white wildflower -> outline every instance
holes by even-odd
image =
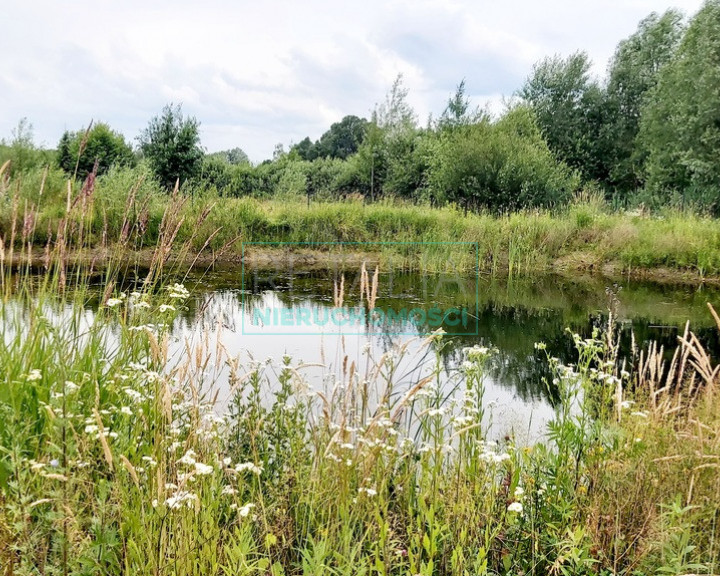
[[[235,471],[239,473],[245,471],[249,471],[254,474],[258,475],[258,476],[262,474],[263,470],[262,466],[258,466],[251,462],[246,462],[244,463],[238,463],[235,467]]]
[[[238,514],[242,517],[247,517],[249,514],[252,508],[256,506],[252,503],[247,503],[238,509]]]
[[[204,464],[199,462],[195,462],[195,472],[199,475],[207,475],[212,474],[213,470],[213,466]]]
[[[118,306],[122,304],[122,300],[118,298],[111,298],[106,301],[106,305],[111,308]]]
[[[193,449],[188,449],[186,452],[177,462],[183,464],[192,465],[196,464],[195,456],[197,455]]]
[[[514,491],[514,497],[518,499],[519,499],[523,496],[525,492],[523,488],[521,486],[517,486]]]
[[[200,502],[196,494],[186,491],[178,491],[176,494],[166,499],[165,504],[172,509],[177,509],[183,506],[190,508],[192,508],[196,502]]]
[[[130,397],[133,401],[138,402],[139,402],[143,399],[143,395],[139,392],[131,388],[127,387],[123,388],[123,392]]]
[[[163,304],[159,306],[158,310],[162,313],[170,311],[174,311],[177,309],[173,306],[168,304]]]
[[[467,347],[463,349],[463,352],[469,361],[476,362],[482,360],[488,356],[491,352],[491,348],[476,345],[472,347]]]
[[[132,416],[134,414],[133,413],[130,407],[126,406],[122,406],[120,410],[120,413],[128,416]]]
[[[513,502],[508,506],[507,510],[508,512],[521,513],[523,512],[523,505],[519,502]]]
[[[373,497],[377,495],[377,491],[372,488],[368,488],[362,487],[358,489],[358,493],[364,493],[368,495],[369,497]]]
[[[176,283],[167,288],[169,293],[169,298],[174,298],[183,299],[189,297],[189,292],[182,284]]]
[[[41,379],[42,377],[42,372],[38,369],[32,369],[26,377],[27,382],[28,381],[36,381]]]

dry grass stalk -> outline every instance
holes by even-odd
[[[370,310],[374,309],[377,298],[377,294],[379,281],[379,266],[376,266],[373,276],[372,281],[370,281],[365,262],[363,262],[361,269],[361,281],[360,296],[361,302],[364,296],[368,304]]]
[[[341,274],[340,284],[337,283],[337,279],[334,280],[333,292],[334,306],[337,308],[341,308],[343,304],[344,298],[344,287],[345,281],[344,274]]]
[[[697,400],[701,392],[710,398],[713,394],[720,378],[720,365],[714,362],[697,337],[689,328],[689,321],[682,336],[677,338],[679,343],[668,366],[664,358],[664,348],[656,343],[651,343],[646,353],[641,351],[638,365],[637,382],[639,388],[648,390],[650,405],[653,411],[662,416],[673,414],[693,405]],[[720,318],[710,303],[707,305],[720,331]]]

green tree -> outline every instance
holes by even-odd
[[[133,166],[135,162],[135,157],[132,149],[126,142],[122,135],[114,131],[105,123],[99,123],[73,133],[65,132],[58,143],[56,160],[59,167],[71,175],[75,174],[80,178],[84,179],[94,168],[96,161],[98,166],[98,174],[102,174],[108,171],[113,165],[124,166]]]
[[[457,87],[454,95],[449,98],[446,107],[437,122],[437,128],[441,130],[450,129],[460,126],[466,126],[477,122],[484,116],[478,107],[472,108],[469,99],[466,94],[465,83],[464,78]]]
[[[659,72],[672,58],[681,40],[684,29],[682,14],[675,10],[669,10],[661,15],[653,13],[639,23],[636,33],[620,42],[610,63],[607,87],[607,102],[609,117],[605,138],[612,143],[610,165],[609,184],[625,195],[641,186],[643,174],[643,155],[636,153],[636,139],[639,131],[641,110],[647,93],[657,84]]]
[[[377,111],[374,111],[367,126],[365,138],[354,160],[359,179],[365,193],[369,193],[372,201],[379,195],[381,186],[385,179],[387,168],[387,157],[385,147],[385,134],[383,130],[378,124]]]
[[[200,174],[204,152],[200,142],[199,129],[199,122],[193,117],[184,117],[182,112],[181,105],[174,106],[170,104],[164,107],[160,116],[153,117],[148,126],[138,138],[142,154],[148,161],[151,168],[161,184],[167,189],[172,189],[178,179],[182,182]]]
[[[368,121],[353,115],[347,115],[339,122],[332,124],[329,130],[324,133],[318,141],[313,143],[308,136],[293,146],[292,150],[296,152],[302,160],[313,160],[317,158],[327,158],[346,159],[357,152],[365,137]]]
[[[317,158],[317,150],[316,146],[308,136],[292,147],[291,151],[297,154],[300,159],[309,161]]]
[[[691,21],[674,57],[667,65],[660,69],[657,84],[649,93],[642,111],[638,140],[640,148],[647,156],[646,168],[647,184],[650,191],[666,197],[673,191],[703,199],[717,204],[720,187],[720,0],[709,0]]]
[[[240,147],[236,147],[231,149],[212,153],[207,155],[208,158],[218,159],[232,165],[237,165],[250,164],[250,161],[246,153]]]
[[[556,160],[543,137],[531,109],[521,106],[510,110],[495,123],[484,117],[478,122],[441,133],[430,158],[429,184],[432,195],[439,202],[450,201],[468,208],[516,209],[535,206],[546,206],[565,201],[578,184],[578,179],[565,164]]]
[[[23,117],[12,131],[12,138],[10,144],[10,157],[11,163],[10,167],[13,174],[21,173],[35,166],[35,160],[37,156],[34,141],[34,132],[33,127],[26,117]]]
[[[347,115],[339,122],[332,124],[329,130],[324,133],[316,145],[317,149],[317,157],[345,159],[357,152],[364,139],[367,128],[367,120],[353,115]]]
[[[591,62],[585,52],[577,52],[565,58],[557,56],[545,59],[534,66],[533,71],[519,92],[519,96],[533,107],[539,126],[551,150],[571,167],[579,169],[586,178],[605,180],[607,175],[607,160],[603,149],[605,142],[601,136],[605,121],[603,89],[590,76]]]
[[[422,183],[424,167],[417,124],[417,116],[408,101],[408,90],[404,87],[402,75],[398,75],[383,103],[376,107],[366,133],[364,143],[368,144],[362,156],[366,161],[365,173],[370,172],[371,195],[374,199],[378,192],[401,196],[412,196]]]

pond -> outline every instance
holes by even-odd
[[[553,391],[545,352],[537,350],[534,343],[545,342],[547,353],[569,364],[576,359],[570,330],[588,338],[594,329],[607,326],[608,310],[613,309],[619,323],[621,356],[627,358],[653,340],[672,350],[687,321],[715,357],[720,350],[718,334],[705,302],[718,303],[720,294],[715,288],[664,285],[627,281],[616,283],[597,278],[570,279],[556,276],[529,279],[501,280],[474,276],[452,277],[403,271],[374,273],[373,266],[365,271],[328,266],[276,271],[238,267],[189,276],[186,282],[194,296],[173,327],[173,351],[178,358],[204,337],[211,348],[220,339],[228,355],[239,358],[240,365],[292,357],[294,363],[304,363],[307,380],[317,390],[328,389],[327,374],[347,372],[350,365],[357,371],[401,346],[405,353],[396,356],[393,375],[397,391],[405,389],[439,366],[446,396],[452,396],[458,384],[457,374],[464,359],[463,348],[477,345],[495,349],[486,371],[484,400],[488,410],[488,436],[495,440],[510,436],[522,443],[538,439],[553,413]],[[221,410],[231,401],[226,369],[216,367],[220,376],[214,392]],[[426,336],[439,328],[445,331],[438,353],[424,341]]]

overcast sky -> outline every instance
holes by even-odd
[[[367,117],[376,103],[381,101],[398,73],[403,73],[410,101],[424,123],[429,113],[439,114],[458,82],[464,78],[473,103],[498,105],[504,95],[509,96],[519,87],[536,61],[547,55],[585,49],[594,61],[596,75],[602,75],[618,41],[632,33],[641,19],[653,11],[676,7],[691,15],[701,7],[701,0],[502,0],[365,0],[350,2],[323,0],[186,1],[110,0],[49,1],[12,0],[3,4],[0,48],[0,138],[8,139],[22,116],[33,124],[36,144],[54,148],[64,129],[78,130],[92,119],[106,122],[132,141],[167,102],[182,103],[184,111],[201,121],[202,143],[209,152],[240,146],[256,162],[271,156],[276,143],[290,144],[308,136],[316,140],[331,124],[349,113]]]

